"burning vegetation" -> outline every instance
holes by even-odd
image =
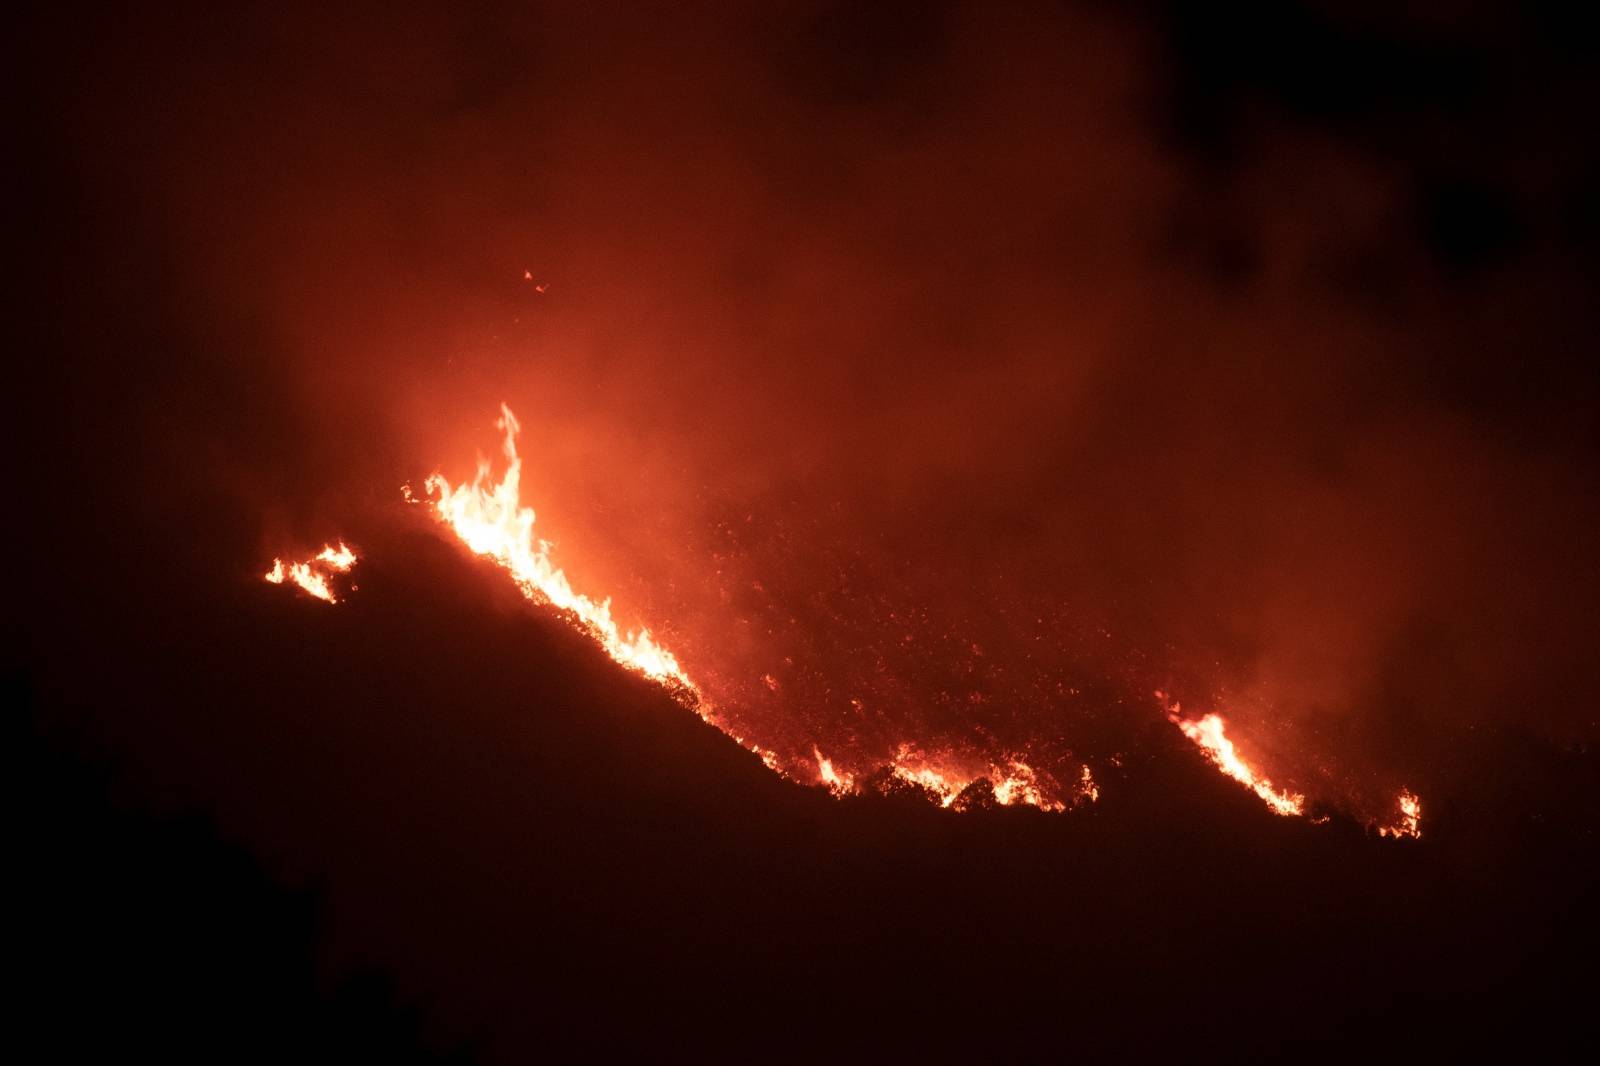
[[[597,599],[576,590],[554,556],[552,543],[538,534],[535,511],[522,498],[523,461],[516,445],[521,427],[509,406],[503,405],[497,424],[504,467],[497,476],[492,461],[481,457],[474,478],[455,484],[438,471],[425,478],[421,495],[403,487],[408,501],[423,505],[473,553],[496,561],[530,600],[555,606],[601,647],[612,660],[663,685],[675,699],[761,758],[771,770],[799,783],[819,785],[838,797],[871,793],[910,793],[952,811],[993,806],[1026,806],[1054,813],[1100,798],[1100,787],[1089,764],[1069,753],[1052,757],[1047,767],[1018,751],[995,751],[920,743],[914,737],[900,740],[889,759],[863,765],[846,763],[822,750],[834,742],[828,737],[811,737],[801,758],[783,756],[778,738],[752,738],[718,713],[718,708],[680,660],[644,626],[626,628],[617,621],[610,597]],[[1274,814],[1303,817],[1307,801],[1303,793],[1277,785],[1240,753],[1220,713],[1186,718],[1179,704],[1158,691],[1167,719],[1195,744],[1218,771],[1252,791]],[[340,602],[330,581],[354,567],[356,555],[342,540],[302,563],[275,559],[264,580],[276,584],[291,582],[324,603]],[[1377,829],[1382,837],[1420,837],[1421,801],[1407,789],[1398,797],[1399,818]],[[768,674],[763,683],[776,694],[782,686]]]
[[[330,583],[334,575],[348,573],[358,560],[355,554],[341,539],[336,546],[325,545],[319,553],[307,560],[299,562],[286,562],[280,558],[274,558],[272,568],[263,576],[265,581],[274,584],[292,583],[315,598],[330,604],[340,602]]]

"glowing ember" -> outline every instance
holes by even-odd
[[[1379,827],[1378,832],[1380,836],[1400,838],[1398,837],[1420,838],[1421,805],[1419,797],[1406,789],[1402,789],[1396,801],[1401,815],[1397,822],[1389,826]]]
[[[1223,773],[1250,788],[1276,813],[1287,816],[1303,814],[1305,796],[1276,788],[1266,778],[1258,774],[1240,758],[1232,741],[1226,737],[1224,719],[1214,712],[1197,720],[1182,718],[1180,705],[1173,701],[1168,706],[1168,718],[1190,739],[1196,743]],[[1165,701],[1165,694],[1157,692],[1157,698]]]
[[[571,613],[617,663],[677,687],[685,695],[698,692],[672,653],[655,642],[647,628],[624,634],[613,618],[609,598],[598,602],[573,590],[564,572],[552,559],[549,543],[535,534],[535,511],[520,501],[521,462],[515,442],[521,427],[508,406],[502,405],[502,413],[496,424],[503,434],[502,449],[507,467],[497,482],[492,478],[490,461],[481,459],[475,480],[455,486],[437,472],[423,482],[438,517],[475,553],[491,557],[504,566],[529,598],[544,601]]]
[[[356,554],[340,540],[337,548],[325,545],[321,552],[305,562],[287,563],[278,558],[274,558],[272,569],[262,576],[268,583],[283,584],[287,579],[311,595],[330,604],[339,602],[328,581],[331,572],[348,572],[356,562]]]

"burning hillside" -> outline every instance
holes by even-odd
[[[422,504],[473,553],[496,561],[528,598],[564,613],[619,665],[661,683],[681,703],[758,755],[770,769],[798,782],[819,784],[838,797],[891,788],[912,789],[942,807],[964,810],[976,804],[1025,805],[1056,813],[1100,795],[1092,767],[1065,750],[1044,766],[1034,766],[1021,752],[1005,750],[993,744],[956,746],[918,735],[900,738],[889,760],[866,761],[848,737],[804,733],[805,708],[786,707],[755,724],[752,737],[737,732],[748,727],[721,713],[720,704],[737,699],[746,686],[709,694],[646,626],[624,630],[615,619],[611,598],[596,599],[577,591],[556,559],[554,546],[536,527],[536,513],[522,496],[523,460],[516,445],[521,426],[505,404],[497,421],[504,469],[496,476],[493,462],[481,458],[473,480],[454,485],[439,472],[424,479],[424,497],[405,486],[405,499]],[[1275,786],[1240,756],[1220,714],[1185,719],[1177,702],[1169,703],[1166,715],[1222,773],[1247,787],[1278,815],[1302,815],[1307,797]],[[276,559],[265,580],[279,585],[288,579],[319,600],[338,602],[328,583],[329,574],[348,572],[357,558],[343,541],[298,564]],[[1400,821],[1374,826],[1381,836],[1420,836],[1420,800],[1404,789],[1399,799]],[[775,693],[781,686],[767,674],[765,685]]]

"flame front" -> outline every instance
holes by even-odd
[[[503,404],[496,425],[503,433],[502,448],[507,468],[497,481],[492,477],[490,461],[482,459],[474,481],[454,486],[438,472],[431,475],[423,482],[438,515],[473,552],[499,561],[530,599],[542,600],[571,613],[617,663],[658,680],[671,683],[690,694],[698,691],[673,654],[656,642],[646,628],[624,634],[614,620],[609,598],[598,602],[573,590],[567,577],[551,556],[551,545],[535,534],[535,511],[520,502],[521,461],[515,442],[521,427],[509,407]]]
[[[281,558],[274,558],[272,567],[263,577],[268,583],[279,584],[291,581],[312,596],[330,604],[339,602],[323,570],[341,573],[348,572],[357,560],[355,553],[341,540],[336,547],[325,545],[321,552],[304,562],[286,563]]]
[[[993,763],[976,773],[961,769],[950,761],[930,757],[903,743],[897,752],[890,771],[893,778],[923,789],[935,796],[942,807],[953,807],[970,787],[982,780],[987,781],[992,789],[994,801],[1001,806],[1026,805],[1053,812],[1065,811],[1070,804],[1057,796],[1060,791],[1050,780],[1022,759],[1014,756],[1007,758],[1004,765]],[[1097,801],[1099,794],[1087,765],[1082,768],[1079,790],[1072,800]]]
[[[863,774],[844,769],[813,747],[815,776],[766,747],[742,737],[718,721],[708,700],[671,652],[656,641],[647,628],[625,633],[613,618],[610,599],[596,600],[576,591],[560,566],[554,561],[551,544],[537,535],[535,511],[521,500],[522,461],[516,443],[522,426],[504,403],[495,425],[501,432],[501,452],[506,466],[497,478],[489,459],[480,459],[474,479],[455,485],[437,471],[423,481],[430,509],[471,551],[499,562],[529,598],[567,610],[616,662],[663,683],[686,703],[781,775],[799,780],[815,780],[837,796],[859,794],[865,786]],[[999,805],[1030,805],[1054,812],[1067,808],[1052,781],[1020,758],[1010,757],[1001,764],[988,761],[974,772],[968,759],[934,758],[903,744],[888,770],[889,776],[925,788],[941,806],[957,806],[958,797],[981,778],[988,780]],[[1098,790],[1086,765],[1074,800],[1098,798]],[[766,678],[767,685],[775,689],[776,679]]]
[[[792,751],[786,756],[743,737],[719,716],[672,652],[656,641],[647,628],[624,632],[613,617],[610,598],[597,600],[576,591],[552,554],[552,544],[537,535],[535,512],[521,500],[522,462],[516,445],[521,426],[508,406],[502,404],[497,424],[505,468],[497,478],[489,459],[480,458],[474,479],[455,485],[437,471],[423,480],[431,512],[474,553],[491,558],[505,569],[528,598],[565,610],[618,664],[661,682],[676,697],[784,777],[822,785],[834,796],[858,795],[896,781],[916,787],[941,807],[963,810],[974,804],[1026,805],[1053,812],[1100,797],[1099,787],[1088,765],[1082,764],[1072,788],[1015,754],[928,750],[902,742],[885,765],[844,767],[811,744],[809,758]],[[1183,717],[1179,705],[1158,692],[1169,718],[1221,772],[1253,791],[1274,813],[1285,816],[1304,815],[1305,796],[1274,785],[1239,755],[1221,716],[1213,712],[1195,720]],[[342,572],[355,563],[355,555],[342,542],[304,563],[286,565],[276,560],[266,579],[278,583],[290,578],[318,599],[336,601],[319,567]],[[1379,830],[1382,836],[1419,836],[1420,801],[1406,790],[1399,796],[1400,820]],[[765,676],[767,688],[778,691],[776,678]],[[417,500],[406,486],[407,499]]]
[[[1379,827],[1378,832],[1380,836],[1399,838],[1401,837],[1420,838],[1421,804],[1419,797],[1403,787],[1396,802],[1401,815],[1397,822],[1387,826]]]
[[[1175,701],[1168,706],[1168,719],[1193,741],[1222,772],[1255,792],[1272,811],[1283,816],[1296,816],[1304,813],[1304,796],[1290,791],[1276,789],[1269,780],[1252,769],[1238,754],[1232,741],[1226,736],[1224,719],[1214,712],[1194,721],[1181,716],[1181,707]],[[1157,698],[1165,700],[1165,694],[1157,692]]]

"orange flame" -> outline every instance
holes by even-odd
[[[993,790],[995,802],[1002,806],[1027,805],[1051,812],[1064,811],[1069,804],[1050,794],[1051,788],[1029,764],[1016,757],[1007,758],[1005,765],[992,764],[980,773],[966,772],[928,757],[904,743],[898,750],[891,768],[892,777],[920,787],[934,795],[942,807],[951,807],[965,790],[980,779],[987,779]],[[1085,765],[1079,796],[1092,801],[1098,799],[1098,791]]]
[[[315,556],[306,562],[286,563],[277,557],[273,561],[273,568],[262,576],[269,583],[282,584],[288,579],[312,596],[330,604],[338,601],[323,570],[342,573],[350,570],[357,560],[355,553],[341,540],[336,548],[327,545]]]
[[[1398,838],[1403,837],[1420,838],[1421,803],[1419,797],[1402,787],[1397,800],[1397,805],[1400,811],[1400,819],[1390,826],[1379,827],[1378,832],[1380,836]]]
[[[508,571],[528,598],[545,601],[571,613],[617,663],[692,694],[698,691],[672,653],[657,643],[646,628],[624,634],[612,617],[610,598],[598,602],[573,590],[565,574],[552,558],[550,544],[535,534],[535,511],[520,502],[521,461],[515,442],[521,427],[508,406],[503,404],[496,425],[503,433],[502,449],[507,467],[497,482],[492,478],[490,461],[481,458],[475,480],[454,486],[438,472],[424,479],[436,513],[473,552],[493,558]]]
[[[812,747],[818,763],[819,778],[829,791],[838,796],[853,794],[856,790],[854,775],[836,770],[831,760],[823,756],[818,748]]]
[[[1214,712],[1196,720],[1182,718],[1180,704],[1173,702],[1168,705],[1168,718],[1191,740],[1196,743],[1221,772],[1251,789],[1276,813],[1285,816],[1297,816],[1304,813],[1305,796],[1285,790],[1279,791],[1264,777],[1255,772],[1238,754],[1232,741],[1226,736],[1224,719]],[[1158,692],[1156,697],[1165,701],[1165,694]]]
[[[1097,802],[1101,796],[1098,785],[1095,781],[1088,765],[1084,764],[1081,770],[1079,795],[1091,802]]]

